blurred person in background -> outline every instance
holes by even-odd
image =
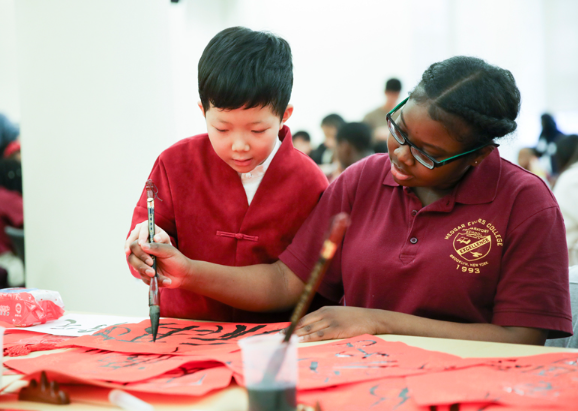
[[[21,162],[17,160],[13,159],[0,159],[0,186],[8,190],[17,192],[22,194],[22,169]]]
[[[298,150],[309,156],[312,150],[310,136],[308,132],[304,131],[298,131],[292,136],[293,142],[293,146]]]
[[[8,287],[21,286],[24,284],[24,266],[20,258],[16,255],[16,251],[9,237],[5,232],[5,227],[8,226],[18,228],[23,228],[24,221],[23,216],[22,181],[21,163],[13,159],[2,159],[0,162],[0,287],[4,288]],[[1,276],[5,271],[7,276]]]
[[[3,158],[15,160],[19,162],[21,161],[21,145],[20,141],[16,140],[17,141],[13,141],[7,145],[5,149],[3,154]]]
[[[325,117],[324,117],[321,123],[321,127],[325,137],[324,142],[311,152],[310,156],[320,167],[323,172],[327,175],[331,175],[337,167],[337,163],[334,158],[334,152],[336,144],[336,136],[338,131],[345,123],[344,119],[339,114],[331,114]]]
[[[554,186],[553,193],[557,200],[564,219],[564,223],[566,228],[566,239],[569,252],[569,266],[578,264],[578,135],[569,135],[559,140],[557,144],[556,154],[555,158],[557,166],[561,173]]]
[[[389,133],[387,126],[387,115],[397,104],[402,86],[401,82],[396,78],[392,78],[387,81],[385,87],[385,95],[386,101],[383,105],[365,115],[363,122],[367,124],[371,128],[373,135],[373,145],[374,151],[383,153],[387,152],[387,140]]]
[[[518,165],[543,179],[549,187],[550,185],[548,178],[548,174],[545,170],[540,163],[539,156],[535,149],[530,147],[526,147],[519,150],[518,159]]]
[[[559,173],[558,167],[554,158],[557,148],[556,143],[565,136],[557,127],[557,125],[552,115],[548,114],[543,114],[541,117],[542,130],[537,144],[535,148],[539,156],[540,156],[542,165],[552,177],[556,177]]]
[[[367,124],[358,122],[346,123],[338,132],[336,138],[336,157],[339,163],[339,167],[329,179],[331,182],[341,174],[346,168],[360,160],[374,153],[372,147],[372,141],[371,130]]]
[[[2,157],[7,146],[18,139],[20,132],[18,127],[13,123],[4,115],[0,113],[0,158]]]

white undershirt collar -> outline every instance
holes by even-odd
[[[281,141],[277,137],[275,145],[272,151],[262,164],[258,165],[255,169],[247,173],[238,173],[241,178],[242,183],[246,193],[249,206],[267,170],[278,150],[281,145]]]

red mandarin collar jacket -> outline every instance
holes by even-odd
[[[241,266],[275,262],[282,251],[290,244],[298,229],[316,205],[321,194],[327,186],[327,179],[311,159],[294,148],[288,127],[284,126],[278,135],[282,143],[265,174],[250,205],[238,173],[217,156],[206,133],[181,140],[163,152],[155,162],[150,177],[158,189],[158,194],[155,200],[155,222],[171,236],[173,245],[189,258],[230,266]],[[161,289],[161,316],[222,321],[251,322],[288,321],[290,313],[260,314],[238,310],[209,298],[180,289]],[[147,219],[146,193],[144,189],[133,214],[131,228]],[[137,272],[131,271],[135,277],[140,278]]]

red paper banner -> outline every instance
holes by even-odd
[[[407,378],[409,388],[417,403],[424,405],[476,402],[497,402],[503,404],[522,407],[551,406],[572,409],[578,404],[578,353],[554,353],[526,357],[495,359],[488,359],[490,365],[411,377]]]
[[[320,388],[356,382],[386,378],[399,377],[471,366],[475,364],[485,364],[488,359],[463,359],[453,355],[412,347],[400,342],[387,342],[373,335],[363,335],[341,341],[298,349],[298,355],[299,377],[298,388],[302,390]],[[241,352],[234,352],[229,354],[209,355],[212,359],[224,363],[234,371],[236,380],[244,386],[242,374],[243,370]]]
[[[404,378],[397,377],[373,381],[343,385],[336,387],[321,389],[302,391],[298,391],[298,402],[312,406],[319,402],[323,411],[370,411],[385,410],[408,411],[430,411],[430,407],[418,406],[410,395]]]
[[[198,355],[213,352],[229,352],[239,349],[236,344],[238,340],[249,336],[276,333],[287,327],[289,323],[255,324],[212,323],[172,319],[161,319],[156,342],[152,341],[150,321],[146,320],[136,324],[125,324],[108,327],[89,336],[81,336],[72,341],[75,346],[82,347],[129,353],[168,354],[193,354]]]
[[[85,379],[111,381],[119,383],[127,383],[149,379],[178,368],[187,363],[197,368],[207,368],[217,365],[213,362],[208,362],[199,357],[162,355],[154,354],[129,354],[103,351],[92,349],[80,349],[59,353],[49,354],[34,358],[8,360],[5,365],[25,374],[31,374],[41,370],[52,371],[73,375]]]
[[[148,380],[130,384],[124,386],[123,389],[142,392],[152,392],[164,394],[169,394],[192,395],[196,396],[203,395],[212,390],[226,387],[230,384],[232,376],[232,371],[224,366],[216,366],[211,368],[195,367],[192,362],[183,366],[159,376]]]
[[[128,391],[144,392],[148,393],[195,396],[202,396],[213,390],[224,388],[230,385],[232,375],[232,371],[226,367],[221,365],[210,368],[197,368],[189,363],[176,369],[147,380],[124,384],[80,378],[75,373],[70,374],[53,371],[48,371],[47,376],[50,381],[56,381],[62,384],[81,384],[98,386],[108,388],[116,388]],[[40,371],[24,377],[28,380],[34,378],[37,380],[40,378]]]
[[[383,378],[399,377],[471,366],[474,364],[485,363],[486,359],[465,360],[453,355],[412,347],[400,342],[387,342],[373,335],[364,335],[333,343],[313,346],[299,349],[299,389],[310,389],[361,381]]]

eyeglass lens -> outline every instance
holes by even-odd
[[[430,169],[433,169],[434,163],[427,157],[422,153],[412,146],[408,144],[410,146],[410,150],[415,159],[421,163],[421,164]],[[388,126],[391,133],[395,140],[401,145],[407,144],[405,137],[401,135],[393,123],[391,119],[388,119]]]

